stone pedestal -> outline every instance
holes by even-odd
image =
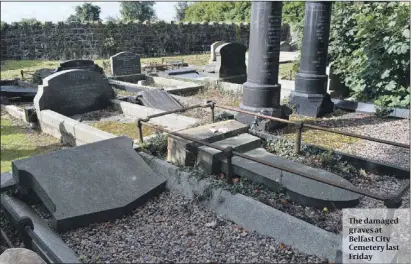
[[[243,98],[239,108],[244,110],[276,117],[287,118],[283,107],[280,106],[280,98],[281,86],[278,82],[281,33],[282,2],[252,2],[252,9],[249,48],[249,56],[247,81],[243,86]],[[253,116],[245,114],[238,114],[237,120],[250,125],[257,130],[270,130],[283,124],[264,119],[257,119]]]
[[[296,76],[295,87],[295,91],[291,93],[290,99],[290,103],[295,106],[298,114],[308,116],[319,117],[332,112],[334,106],[327,91],[327,84],[328,78],[326,74],[326,68],[328,49],[332,2],[306,2],[304,32],[302,45],[300,69]]]

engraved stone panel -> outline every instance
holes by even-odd
[[[110,100],[114,98],[114,92],[107,80],[99,73],[93,71],[79,70],[75,69],[73,70],[67,70],[55,73],[47,77],[43,81],[43,85],[40,85],[37,93],[34,99],[34,103],[37,111],[49,109],[64,115],[69,116],[106,108],[108,105]]]
[[[110,57],[112,75],[115,76],[139,74],[141,73],[141,69],[140,56],[136,54],[129,52],[120,52]]]

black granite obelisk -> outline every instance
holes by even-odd
[[[327,92],[327,85],[328,77],[326,74],[326,67],[328,51],[330,23],[332,2],[306,2],[305,17],[300,66],[299,72],[296,74],[295,89],[290,96],[290,104],[294,105],[298,114],[315,117],[319,117],[329,113],[333,112],[334,105],[330,98],[330,96]]]
[[[280,99],[281,86],[278,82],[281,33],[282,2],[276,1],[277,2],[252,2],[251,26],[250,30],[249,51],[249,56],[247,80],[243,85],[243,96],[240,108],[244,110],[271,116],[285,118],[284,110],[280,103]],[[237,114],[237,120],[243,123],[250,124],[253,129],[260,130],[270,130],[277,126],[281,126],[281,123],[256,118],[246,114]]]

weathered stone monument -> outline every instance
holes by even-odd
[[[216,65],[215,72],[218,73],[220,79],[235,83],[243,83],[246,79],[247,70],[245,62],[246,47],[239,43],[224,43],[216,48]]]
[[[153,171],[149,166],[133,148],[133,140],[124,136],[114,138],[42,155],[35,156],[25,159],[12,161],[12,173],[18,184],[32,190],[38,196],[52,216],[52,225],[58,232],[98,222],[116,218],[128,213],[154,195],[164,190],[166,181],[164,177]]]
[[[111,72],[113,76],[129,75],[141,73],[141,69],[140,56],[136,54],[129,52],[120,52],[110,57],[111,68]]]
[[[95,71],[77,70],[67,70],[55,73],[47,77],[43,81],[43,85],[39,86],[37,93],[34,99],[34,104],[37,112],[48,109],[59,113],[68,116],[106,108],[109,104],[110,100],[114,98],[114,92],[106,79],[102,75]]]
[[[327,91],[327,84],[328,78],[326,74],[326,67],[328,51],[329,35],[332,2],[307,2],[305,12],[305,20],[301,56],[300,69],[296,76],[295,85],[295,89],[290,96],[290,103],[296,106],[297,113],[303,115],[317,117],[322,116],[333,111],[334,105]]]
[[[252,2],[251,26],[247,82],[243,84],[243,98],[239,108],[244,110],[275,117],[287,118],[285,112],[285,108],[280,105],[280,98],[281,86],[278,82],[281,30],[282,2]],[[251,125],[257,130],[269,130],[276,126],[281,124],[272,121],[255,119],[254,116],[243,114],[238,114],[237,121]]]
[[[56,70],[55,72],[58,72],[66,70],[75,69],[79,69],[97,72],[104,75],[104,71],[101,67],[96,64],[91,60],[87,60],[79,59],[77,60],[70,60],[61,62],[59,66]]]
[[[210,47],[210,59],[209,63],[211,64],[215,62],[216,62],[216,54],[215,52],[218,47],[223,44],[227,42],[222,41],[218,41],[213,43],[212,43]]]
[[[140,80],[145,80],[145,75],[141,73],[141,67],[140,56],[131,52],[124,51],[126,52],[121,52],[114,55],[110,57],[111,71],[112,76],[119,80],[131,82],[136,82]]]

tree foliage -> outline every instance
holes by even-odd
[[[30,24],[30,25],[41,22],[34,18],[24,18],[20,20],[21,23]]]
[[[156,19],[156,14],[154,8],[154,6],[155,2],[143,1],[145,2],[134,1],[132,2],[121,2],[120,5],[120,11],[121,17],[123,21],[131,21],[136,20],[143,21],[147,20],[152,21],[150,20]]]
[[[176,13],[175,18],[177,21],[183,21],[185,17],[185,13],[187,8],[189,7],[189,3],[187,2],[177,2],[176,6],[175,4],[175,9]]]
[[[354,98],[361,101],[373,101],[378,105],[390,107],[400,106],[409,108],[410,64],[410,39],[409,35],[410,29],[409,25],[410,13],[409,5],[397,2],[377,2],[361,3],[335,2],[331,31],[330,52],[333,58],[333,69],[342,79],[349,88]]]
[[[251,2],[197,2],[189,6],[186,10],[184,21],[191,22],[207,22],[214,21],[218,22],[223,21],[242,22],[246,22],[250,21],[251,9]]]
[[[84,3],[83,5],[79,5],[75,7],[75,14],[70,15],[68,19],[67,18],[67,22],[79,22],[96,21],[100,21],[100,16],[101,8],[98,6],[91,3]]]

